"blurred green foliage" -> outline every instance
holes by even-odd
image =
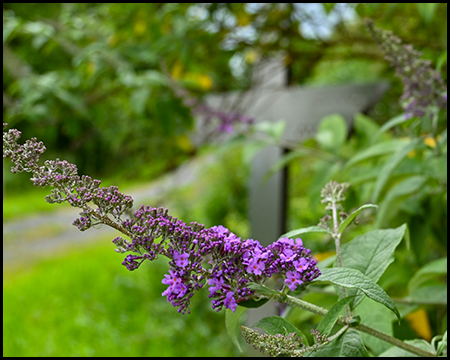
[[[259,60],[282,52],[290,72],[289,83],[314,85],[377,80],[381,77],[392,78],[392,73],[358,19],[365,16],[373,18],[379,26],[392,29],[406,41],[424,51],[427,58],[436,61],[446,45],[446,4],[433,5],[397,4],[360,4],[356,6],[339,4],[124,4],[33,4],[7,3],[3,6],[3,110],[4,120],[24,132],[25,137],[35,136],[44,141],[51,153],[77,164],[81,172],[93,175],[115,173],[119,167],[125,177],[147,179],[177,166],[183,159],[195,153],[195,149],[187,144],[184,137],[194,127],[190,111],[174,93],[162,68],[166,68],[178,83],[200,97],[208,92],[249,88],[252,67]],[[388,100],[378,106],[374,113],[384,116],[395,110],[396,102]],[[399,88],[394,86],[390,95],[399,93]]]

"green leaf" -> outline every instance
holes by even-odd
[[[392,300],[381,287],[358,270],[349,268],[332,268],[330,269],[326,268],[318,278],[313,281],[313,283],[322,282],[329,282],[336,285],[348,288],[355,288],[360,290],[367,296],[377,302],[382,304],[395,313],[395,314],[400,322],[401,317],[395,304]]]
[[[376,203],[385,185],[389,179],[395,169],[400,163],[408,154],[409,152],[413,150],[419,145],[420,141],[419,139],[409,141],[405,144],[394,154],[387,160],[382,169],[380,169],[380,174],[377,179],[374,188],[372,196],[372,202]]]
[[[359,271],[373,281],[377,282],[386,269],[394,260],[394,251],[404,236],[408,225],[404,224],[399,227],[394,229],[382,229],[370,231],[354,238],[353,240],[343,245],[341,249],[341,258],[343,267],[355,269]]]
[[[388,335],[393,335],[392,313],[385,307],[380,304],[375,302],[365,296],[358,307],[358,313],[361,317],[361,322],[365,324],[370,324],[370,327]],[[390,344],[378,338],[365,333],[361,333],[361,336],[365,344],[371,351],[374,355],[378,355],[389,348]]]
[[[378,208],[378,205],[370,204],[365,204],[356,210],[349,214],[349,215],[340,225],[338,229],[338,232],[341,234],[350,224],[359,213],[363,210],[369,208]]]
[[[334,8],[336,4],[334,3],[322,3],[323,7],[327,14],[329,14]]]
[[[251,282],[250,281],[247,285],[247,286],[249,289],[257,291],[259,294],[271,296],[274,295],[283,295],[283,293],[279,291],[271,289],[263,285]]]
[[[331,357],[368,357],[369,353],[365,347],[360,335],[357,331],[352,329],[349,329],[337,339],[329,344],[313,352],[308,353],[303,356],[310,357],[322,357],[326,358]]]
[[[266,298],[262,298],[260,299],[251,299],[245,300],[238,302],[238,306],[240,306],[246,308],[258,308],[262,306],[268,302],[270,300]]]
[[[386,218],[390,218],[387,216],[398,210],[397,207],[401,205],[400,198],[416,193],[423,185],[427,179],[427,177],[420,175],[409,177],[401,181],[396,184],[387,192],[385,197],[383,201],[380,205],[380,210],[377,217],[376,221],[377,227],[381,226]],[[395,205],[393,203],[395,199]]]
[[[345,170],[349,168],[359,162],[379,156],[394,153],[396,152],[405,145],[405,141],[396,139],[394,140],[388,141],[376,144],[364,150],[358,152],[355,156],[348,160],[344,167]]]
[[[442,339],[438,344],[436,351],[436,355],[438,356],[442,354],[443,352],[447,350],[447,332],[446,330],[442,338]],[[433,341],[432,342],[433,344]]]
[[[432,21],[434,15],[439,4],[440,3],[416,3],[419,12],[424,21],[428,24]]]
[[[373,144],[377,141],[381,134],[394,127],[409,120],[405,115],[404,113],[401,114],[389,120],[380,127],[378,131],[374,133],[371,139],[372,144]]]
[[[322,148],[331,152],[335,154],[339,153],[342,146],[345,142],[347,135],[347,126],[345,120],[341,115],[337,114],[333,114],[327,116],[322,119],[319,125],[315,138]]]
[[[146,105],[150,95],[150,88],[146,87],[144,87],[133,91],[130,96],[130,106],[134,113],[138,115],[143,115],[145,110]]]
[[[427,264],[417,271],[411,279],[408,284],[409,292],[417,288],[425,282],[438,276],[447,274],[447,257],[435,260]]]
[[[374,120],[367,116],[361,113],[357,113],[354,118],[353,126],[358,136],[358,140],[362,146],[366,146],[372,143],[372,139],[375,133],[379,130],[380,126]]]
[[[447,284],[441,284],[439,285],[433,285],[420,287],[411,291],[408,296],[413,302],[437,304],[447,305]]]
[[[286,127],[286,121],[281,119],[282,120],[280,120],[276,122],[267,121],[261,122],[255,124],[255,130],[263,133],[266,135],[270,138],[276,143],[278,143],[281,139]]]
[[[296,327],[292,324],[283,318],[279,316],[270,316],[264,318],[260,320],[256,323],[251,326],[254,327],[258,327],[264,330],[271,335],[280,334],[286,336],[291,333],[296,333],[303,341],[306,346],[309,346],[308,341],[304,334]]]
[[[447,63],[447,50],[446,50],[442,52],[442,53],[439,57],[437,61],[436,68],[437,71],[440,71],[443,65]]]
[[[353,300],[354,296],[349,296],[351,297],[346,297],[340,300],[335,304],[333,306],[328,312],[325,317],[321,320],[317,327],[317,331],[325,335],[329,335],[342,312],[349,303]]]
[[[388,229],[374,230],[354,238],[354,239],[341,247],[341,257],[342,263],[345,268],[350,268],[358,270],[365,276],[376,283],[390,264],[394,261],[394,251],[404,236],[407,228],[406,224],[394,229]],[[354,308],[363,300],[360,298],[355,300],[352,306]],[[356,290],[350,290],[347,295],[358,294]]]
[[[242,349],[239,342],[240,334],[240,326],[239,321],[241,317],[247,310],[247,308],[238,306],[234,313],[231,309],[226,309],[225,322],[227,331],[233,342],[242,353]]]
[[[300,235],[305,233],[316,232],[326,233],[332,235],[332,233],[328,230],[318,226],[312,226],[310,227],[293,230],[280,236],[280,238],[286,237],[291,238],[296,237],[294,236]]]
[[[294,151],[291,151],[282,156],[281,157],[270,169],[264,177],[269,178],[276,173],[282,169],[288,164],[292,161],[298,158],[305,157],[310,157],[311,155],[311,151],[304,149],[298,149]]]
[[[407,357],[418,356],[406,350],[400,348],[396,346],[393,346],[378,356],[381,357]],[[415,339],[417,340],[404,340],[405,343],[409,344],[434,354],[434,350],[431,345],[427,341],[419,339]]]
[[[256,308],[260,307],[266,303],[267,303],[269,299],[275,295],[282,295],[284,294],[279,291],[277,291],[260,284],[249,282],[247,285],[249,289],[257,291],[259,294],[268,296],[269,298],[254,298],[247,300],[242,301],[237,304],[241,306],[249,308]]]

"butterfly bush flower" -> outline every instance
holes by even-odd
[[[414,49],[411,44],[402,44],[401,39],[389,31],[377,28],[372,20],[366,20],[366,24],[369,32],[385,53],[385,58],[395,69],[396,75],[402,80],[404,87],[404,91],[401,97],[402,104],[407,118],[424,116],[429,110],[436,111],[440,109],[447,109],[447,88],[439,72],[432,68],[431,61],[427,60],[421,58],[422,54]]]
[[[34,138],[21,145],[17,143],[21,132],[13,129],[3,133],[3,156],[11,159],[13,163],[13,172],[27,171],[33,174],[31,179],[36,186],[53,186],[51,194],[45,198],[50,203],[59,203],[66,202],[81,209],[80,216],[73,224],[82,232],[97,224],[105,224],[114,228],[127,237],[119,236],[113,240],[118,253],[128,253],[122,263],[130,272],[138,269],[145,260],[153,261],[162,255],[169,258],[169,272],[162,281],[167,287],[162,294],[181,313],[189,312],[190,301],[193,295],[205,285],[209,287],[209,295],[213,309],[220,310],[224,308],[235,311],[240,302],[251,299],[256,293],[248,287],[250,283],[262,283],[273,275],[285,278],[285,284],[290,290],[294,290],[300,285],[310,282],[321,274],[310,254],[310,250],[304,248],[301,239],[282,238],[267,247],[262,246],[257,240],[251,239],[243,240],[221,225],[208,228],[195,222],[188,224],[168,214],[168,210],[143,205],[132,214],[130,218],[123,219],[124,212],[132,207],[134,201],[131,197],[121,193],[116,186],[100,187],[101,182],[84,175],[79,177],[76,166],[64,160],[45,161],[43,166],[38,165],[39,156],[45,151],[45,146]]]

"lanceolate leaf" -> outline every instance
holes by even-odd
[[[368,357],[369,353],[365,347],[360,335],[356,330],[349,329],[337,339],[324,347],[312,352],[305,354],[306,357],[321,357],[325,358],[332,357]]]
[[[447,274],[447,257],[435,260],[427,264],[417,271],[414,275],[409,282],[408,287],[410,291],[415,289],[424,283],[430,280]]]
[[[260,294],[265,295],[269,295],[269,296],[273,295],[277,295],[282,294],[280,291],[274,290],[267,287],[263,285],[255,283],[250,282],[246,285],[249,289],[257,291]]]
[[[338,232],[341,234],[348,226],[361,211],[368,208],[378,208],[378,206],[373,204],[365,204],[353,212],[349,214],[349,215],[340,225],[338,229]]]
[[[238,303],[237,305],[245,308],[258,308],[262,306],[268,302],[270,300],[266,298],[262,298],[264,299],[252,299],[244,300]]]
[[[273,290],[263,285],[251,282],[246,285],[250,288],[249,289],[257,291],[259,294],[264,295],[271,297],[274,295],[278,295],[283,293],[280,292],[275,290]],[[242,301],[237,304],[241,306],[249,308],[256,308],[260,307],[266,303],[268,302],[269,298],[262,298],[258,299],[251,299]]]
[[[344,169],[347,169],[357,163],[364,160],[383,155],[394,153],[404,146],[405,141],[401,140],[392,140],[381,143],[378,143],[366,149],[359,152],[353,157],[345,164]]]
[[[330,334],[334,326],[340,315],[347,305],[353,300],[354,296],[346,297],[342,299],[335,304],[333,306],[328,312],[325,317],[321,320],[317,327],[317,329],[321,334],[328,335]]]
[[[382,169],[380,169],[380,174],[377,179],[374,188],[372,196],[372,202],[376,203],[383,189],[389,178],[400,163],[408,154],[408,153],[416,148],[419,144],[419,140],[415,139],[405,144],[394,154],[387,160]]]
[[[296,333],[302,339],[305,346],[309,346],[308,341],[304,334],[296,327],[292,324],[283,318],[279,316],[270,316],[264,318],[260,320],[256,323],[251,326],[254,327],[258,327],[264,330],[271,335],[280,334],[285,336],[291,333]]]
[[[401,181],[395,185],[387,192],[383,202],[380,205],[381,207],[376,220],[378,228],[382,224],[385,218],[389,219],[389,214],[395,213],[398,209],[394,204],[398,204],[398,206],[402,204],[401,199],[404,198],[408,198],[412,194],[416,193],[423,185],[428,177],[420,175],[409,177]]]
[[[312,227],[298,229],[290,231],[290,232],[284,234],[279,238],[285,237],[292,238],[299,235],[306,233],[315,232],[319,232],[326,233],[331,235],[331,233],[330,231],[318,226],[310,226]]]
[[[380,128],[372,137],[371,141],[374,143],[376,142],[380,135],[393,127],[398,125],[409,120],[405,115],[404,113],[401,114],[391,119],[384,124]]]
[[[227,331],[233,342],[238,348],[242,352],[241,347],[239,343],[240,333],[239,321],[241,317],[248,309],[243,307],[238,306],[234,313],[231,309],[226,309],[226,315],[225,322]]]
[[[392,311],[393,311],[399,320],[400,321],[401,317],[395,304],[393,301],[379,285],[359,271],[351,268],[332,268],[330,269],[323,269],[321,276],[314,280],[313,283],[322,282],[328,282],[340,286],[348,288],[355,288],[360,290],[367,296],[373,300],[378,302],[384,305]]]

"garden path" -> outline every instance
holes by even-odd
[[[80,231],[71,224],[79,215],[80,209],[65,205],[59,205],[61,209],[54,212],[36,215],[9,222],[3,223],[3,266],[15,263],[28,263],[43,257],[47,257],[62,251],[70,244],[76,244],[85,245],[97,239],[103,239],[110,234],[112,239],[117,236],[117,231],[105,226],[84,232]],[[134,200],[134,209],[145,203],[155,207],[169,207],[170,200],[168,195],[172,189],[182,187],[191,183],[197,179],[205,165],[211,163],[215,160],[214,154],[209,156],[197,157],[187,161],[173,171],[148,184],[125,191],[127,195],[131,195]]]

